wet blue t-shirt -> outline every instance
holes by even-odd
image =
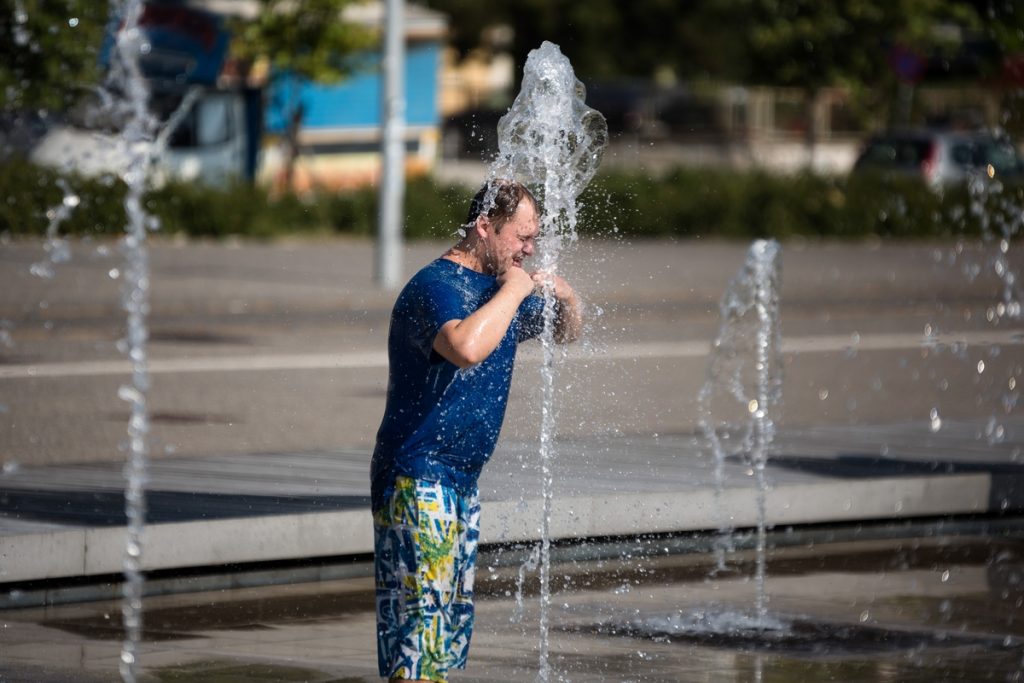
[[[446,322],[466,318],[490,300],[499,288],[496,278],[463,267],[447,259],[438,259],[420,270],[401,291],[392,312],[388,344],[389,378],[385,414],[379,430],[371,466],[372,506],[375,511],[385,504],[397,475],[439,482],[465,493],[475,488],[481,469],[493,453],[504,417],[518,342],[537,336],[543,329],[543,299],[533,295],[525,298],[499,346],[480,364],[462,371],[433,350],[434,337]]]

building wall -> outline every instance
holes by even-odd
[[[352,134],[348,129],[378,129],[381,115],[381,91],[380,54],[369,54],[365,61],[365,67],[348,79],[335,84],[299,83],[293,78],[283,76],[276,79],[268,93],[267,132],[282,134],[287,126],[287,115],[296,99],[305,107],[303,130],[307,132],[334,131],[339,139]],[[440,45],[434,41],[408,45],[406,52],[405,92],[407,124],[415,126],[436,126],[439,121],[437,98],[438,73],[440,62]]]
[[[285,76],[274,79],[267,96],[266,132],[273,136],[281,136],[286,130],[293,103],[300,102],[305,110],[299,136],[302,153],[296,166],[295,189],[303,190],[318,186],[333,188],[348,187],[375,182],[380,172],[380,127],[382,103],[381,57],[379,53],[368,53],[364,68],[344,81],[333,84],[309,83]],[[405,75],[407,172],[415,174],[428,172],[434,167],[440,134],[440,116],[438,102],[441,44],[439,40],[412,41],[406,46]],[[265,152],[261,179],[273,183],[281,175],[283,155],[279,145],[272,142]]]

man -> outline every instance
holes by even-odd
[[[494,449],[504,417],[517,344],[542,333],[544,300],[536,293],[539,287],[550,286],[555,296],[554,336],[560,343],[576,340],[582,329],[579,303],[570,285],[557,275],[526,271],[522,263],[533,254],[539,229],[537,201],[523,184],[499,180],[485,184],[472,200],[463,238],[439,258],[419,271],[401,291],[393,309],[389,338],[389,380],[385,414],[378,433],[371,471],[378,635],[379,674],[393,681],[422,680],[446,682],[448,669],[465,667],[473,621],[473,582],[479,526],[478,475]]]

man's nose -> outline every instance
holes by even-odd
[[[524,245],[522,250],[525,255],[530,256],[534,251],[534,244],[531,242],[526,242]]]

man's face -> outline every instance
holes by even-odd
[[[492,223],[487,225],[487,266],[491,274],[498,275],[513,267],[523,268],[523,261],[534,253],[536,238],[539,232],[539,223],[535,208],[532,202],[524,198],[519,204],[514,215],[496,231]]]

